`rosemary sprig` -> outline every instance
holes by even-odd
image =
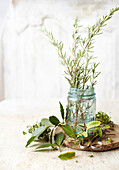
[[[63,52],[63,45],[64,45],[61,40],[60,42],[55,40],[53,35],[52,32],[48,32],[46,29],[42,29],[49,38],[51,43],[55,46],[56,46],[58,54],[61,59],[61,63],[64,67],[65,65],[65,72],[64,70],[66,76],[65,77],[68,81],[71,87],[76,88],[82,89],[86,89],[90,87],[93,87],[97,82],[95,79],[99,76],[100,72],[96,72],[96,69],[99,64],[100,63],[97,63],[93,62],[94,56],[93,58],[92,50],[94,47],[93,45],[95,36],[103,33],[101,31],[104,26],[106,26],[106,22],[110,19],[111,19],[114,13],[119,10],[119,7],[117,7],[111,9],[108,15],[104,15],[103,17],[98,20],[98,22],[91,27],[88,27],[88,33],[87,31],[88,36],[84,38],[83,39],[79,33],[80,27],[82,27],[79,23],[79,22],[78,18],[76,18],[73,26],[74,28],[73,35],[72,33],[73,42],[71,50],[71,54],[69,55],[65,52]]]

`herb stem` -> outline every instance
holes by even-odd
[[[73,77],[71,73],[70,69],[66,61],[62,52],[62,50],[59,50],[59,48],[57,44],[57,48],[60,53],[60,55],[61,55],[64,62],[65,63],[70,76],[71,76],[71,79],[74,87],[75,84],[74,83]]]

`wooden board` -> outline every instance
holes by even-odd
[[[104,140],[104,139],[100,141],[102,144],[99,148],[95,148],[91,146],[88,146],[90,147],[84,149],[84,147],[82,150],[80,144],[78,144],[74,145],[73,139],[66,140],[64,144],[65,146],[70,148],[78,150],[91,151],[96,152],[94,151],[98,152],[96,151],[100,152],[101,151],[106,151],[114,149],[119,148],[119,125],[114,124],[116,125],[114,125],[114,130],[107,134],[107,138],[110,137],[108,138],[112,138],[112,143],[108,143],[108,140]],[[56,128],[56,133],[62,131],[62,132],[64,131],[60,128],[58,128],[57,130]],[[66,133],[65,136],[66,137],[67,137]]]

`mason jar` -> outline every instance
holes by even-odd
[[[76,88],[70,88],[69,92],[68,93],[68,114],[67,123],[74,131],[76,133],[80,132],[81,130],[85,130],[86,128],[86,124],[95,119],[96,109],[96,99],[95,94],[96,96],[95,89],[93,88],[81,90]]]

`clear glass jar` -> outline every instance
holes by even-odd
[[[95,98],[96,93],[94,92],[95,90],[94,88],[86,89],[87,90],[82,90],[75,88],[70,88],[70,90],[68,94],[68,116],[67,123],[75,132],[76,133],[80,132],[81,130],[86,128],[86,124],[95,119],[96,109],[96,96]]]

